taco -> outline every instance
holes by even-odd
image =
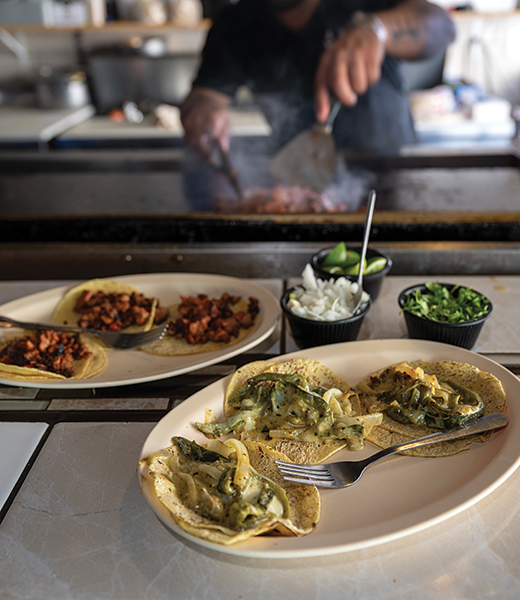
[[[217,351],[238,343],[248,336],[253,331],[259,309],[258,300],[254,298],[244,299],[224,292],[219,298],[211,298],[203,294],[196,296],[181,296],[181,302],[168,307],[168,318],[169,326],[163,338],[142,348],[147,353],[165,356],[187,355]]]
[[[51,318],[51,323],[57,325],[64,325],[77,326],[105,331],[122,331],[129,333],[150,330],[154,324],[160,322],[166,318],[166,312],[160,307],[157,299],[146,297],[136,289],[126,284],[107,279],[94,279],[74,287],[67,292],[56,307]]]
[[[364,410],[369,413],[373,411],[383,414],[383,420],[380,426],[372,428],[366,438],[384,448],[445,429],[457,429],[476,421],[484,415],[496,412],[505,413],[507,406],[507,398],[502,385],[498,378],[469,364],[450,361],[431,362],[417,361],[392,365],[367,376],[356,387]],[[419,456],[446,456],[468,449],[472,442],[485,442],[492,436],[490,432],[470,437],[411,450],[407,453]]]
[[[274,460],[288,460],[286,457],[259,444],[243,442],[233,439],[225,442],[213,441],[203,447],[182,437],[174,437],[170,448],[151,454],[139,464],[147,465],[149,476],[153,478],[155,492],[159,500],[168,510],[181,528],[194,536],[221,544],[229,545],[264,533],[299,536],[306,535],[314,529],[320,517],[320,498],[315,486],[295,484],[284,481],[275,464]]]
[[[82,379],[91,378],[100,373],[106,366],[107,362],[106,353],[100,345],[88,337],[50,330],[41,331],[25,331],[19,334],[10,335],[0,339],[0,373],[2,377],[18,380],[43,379]]]
[[[327,367],[312,359],[294,359],[285,362],[257,361],[239,368],[232,377],[225,393],[224,410],[225,422],[195,423],[207,437],[214,438],[233,433],[238,439],[258,441],[286,455],[295,462],[306,463],[318,463],[341,449],[361,450],[367,431],[382,420],[382,414],[362,415],[358,397],[349,384]]]

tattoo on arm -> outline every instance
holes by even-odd
[[[395,22],[395,26],[391,28],[391,36],[393,43],[397,44],[408,43],[419,43],[421,40],[421,33],[419,28],[414,19],[402,18]]]

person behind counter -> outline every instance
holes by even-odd
[[[181,107],[181,116],[187,143],[208,159],[215,140],[219,140],[224,149],[229,149],[231,128],[228,110],[239,87],[245,85],[250,88],[273,130],[271,151],[275,151],[299,132],[311,126],[315,120],[324,122],[330,110],[332,94],[343,104],[334,126],[334,133],[338,147],[376,151],[392,150],[415,141],[415,134],[400,66],[400,60],[423,60],[444,52],[455,36],[455,27],[447,12],[439,6],[424,0],[241,0],[222,11],[209,32],[203,53],[201,66],[190,93]]]

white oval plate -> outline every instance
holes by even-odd
[[[14,380],[0,377],[0,383],[25,387],[56,389],[72,389],[114,387],[153,381],[185,373],[220,362],[247,351],[265,340],[275,329],[280,313],[279,302],[270,291],[258,284],[232,277],[198,274],[159,273],[124,276],[109,278],[133,286],[148,297],[157,297],[164,306],[178,302],[180,295],[206,294],[211,297],[219,297],[224,292],[245,298],[252,296],[259,300],[259,312],[254,329],[251,334],[236,344],[217,351],[174,357],[154,356],[138,350],[109,350],[108,355],[108,364],[104,371],[91,379],[63,380],[35,379],[30,381]],[[63,286],[27,296],[0,306],[0,314],[24,321],[49,322],[54,309],[69,287]]]
[[[335,371],[353,386],[367,374],[394,363],[422,359],[430,361],[451,360],[471,364],[498,377],[503,383],[509,401],[507,414],[511,423],[485,444],[474,444],[469,451],[447,457],[429,458],[394,456],[370,468],[356,485],[350,488],[334,490],[321,489],[322,515],[315,532],[303,537],[259,537],[227,547],[196,538],[183,531],[156,498],[151,481],[143,468],[139,468],[139,478],[145,498],[158,518],[172,531],[198,545],[228,554],[260,558],[288,558],[325,555],[349,551],[384,543],[422,530],[459,513],[474,504],[494,490],[511,475],[520,463],[520,422],[517,402],[520,395],[520,380],[499,364],[473,352],[447,344],[418,340],[395,339],[351,342],[314,348],[278,357],[278,361],[302,356],[318,360]],[[229,377],[212,384],[189,398],[161,419],[148,437],[142,449],[140,458],[169,445],[172,436],[181,435],[202,443],[208,440],[195,428],[194,422],[204,420],[204,411],[208,407],[221,416],[225,388]],[[358,453],[342,451],[329,460],[357,460],[374,453],[375,447],[368,443],[366,448]]]

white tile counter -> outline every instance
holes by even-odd
[[[1,509],[17,482],[48,426],[46,423],[30,423],[8,422],[0,422],[0,509]]]
[[[520,596],[520,473],[516,471],[507,482],[470,509],[423,532],[375,547],[326,557],[279,560],[262,560],[228,556],[186,543],[172,534],[157,520],[140,494],[136,471],[138,453],[153,423],[63,423],[55,427],[10,510],[0,526],[0,597],[63,600],[192,600],[286,600],[290,598],[305,600],[343,600],[347,598],[382,600],[475,600],[479,598],[515,600]]]

